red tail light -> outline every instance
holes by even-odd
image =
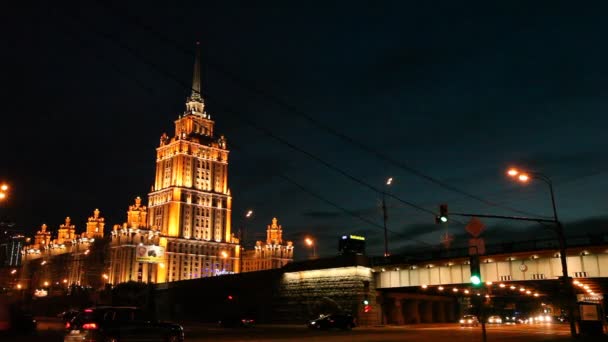
[[[82,325],[82,329],[87,330],[96,330],[98,327],[96,323],[86,323]]]
[[[65,329],[69,329],[71,325],[70,324],[69,322],[66,322]]]

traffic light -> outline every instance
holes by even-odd
[[[448,205],[446,204],[441,204],[439,207],[439,214],[440,215],[436,216],[436,223],[447,223],[448,221]]]
[[[232,295],[228,295],[227,298],[229,301],[233,300],[233,296]]]
[[[371,306],[369,301],[367,298],[362,301],[363,307],[364,314],[365,313],[369,313],[371,310]]]
[[[470,280],[473,287],[479,287],[482,285],[482,281],[480,269],[480,264],[479,257],[478,255],[474,255],[470,257],[470,271],[471,275]]]

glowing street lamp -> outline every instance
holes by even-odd
[[[226,251],[222,251],[221,253],[221,257],[225,259],[228,258],[228,253]]]
[[[48,281],[44,281],[44,286],[47,287],[49,286],[49,282]]]
[[[304,240],[307,246],[312,248],[312,256],[310,257],[315,258],[316,256],[316,244],[314,240],[312,238],[308,237]]]
[[[384,238],[384,256],[387,257],[389,256],[388,241],[387,224],[388,216],[386,204],[386,189],[392,185],[393,181],[393,177],[389,177],[386,181],[385,186],[386,184],[386,188],[383,190],[382,195],[382,208],[383,216]]]
[[[102,274],[102,278],[106,280],[110,279],[108,278],[110,277],[106,274]]]
[[[559,220],[556,208],[554,192],[552,182],[550,178],[542,173],[534,172],[523,172],[515,168],[511,168],[507,171],[507,175],[512,178],[516,177],[521,183],[526,183],[533,178],[544,181],[549,186],[552,207],[553,211],[553,220],[555,224],[554,230],[558,239],[560,251],[560,258],[562,269],[562,281],[570,298],[568,298],[568,311],[569,317],[574,317],[574,291],[568,275],[566,250],[567,246],[562,224]],[[575,322],[571,318],[570,323],[570,330],[573,337],[577,336]]]

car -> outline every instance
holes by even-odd
[[[78,310],[66,310],[68,311],[64,311],[57,315],[57,317],[61,318],[64,323],[66,323],[72,320],[79,312]]]
[[[318,318],[308,321],[308,327],[312,329],[327,330],[334,328],[345,330],[349,330],[356,327],[356,322],[354,318],[351,314],[345,313],[339,314],[321,314]]]
[[[64,342],[86,341],[89,342],[104,342],[129,341],[133,340],[144,341],[180,342],[184,340],[184,336],[183,327],[178,324],[167,322],[161,322],[148,315],[142,310],[136,307],[106,306],[108,307],[94,307],[85,309],[77,315],[70,321],[65,324],[65,331]]]
[[[517,324],[522,323],[519,317],[515,315],[510,315],[512,316],[506,315],[505,316],[503,322],[505,324]]]
[[[503,319],[500,316],[496,315],[491,315],[490,317],[489,315],[487,322],[490,324],[501,324],[503,323]]]
[[[473,315],[464,315],[459,321],[460,326],[462,327],[467,326],[471,326],[476,327],[479,325],[479,321],[477,317]]]
[[[235,316],[226,316],[219,320],[218,323],[219,326],[225,328],[249,328],[254,326],[255,320],[249,317],[239,315]]]

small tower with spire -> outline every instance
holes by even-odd
[[[105,222],[104,218],[99,216],[100,214],[99,209],[94,209],[93,216],[88,218],[88,219],[85,235],[84,237],[90,238],[103,238]]]
[[[66,242],[70,242],[75,239],[75,226],[71,224],[71,220],[69,216],[65,218],[65,223],[61,225],[60,226],[58,230],[57,243],[58,244],[65,244]]]
[[[42,224],[41,226],[41,230],[38,231],[35,236],[35,243],[34,241],[35,248],[40,249],[45,246],[49,245],[51,241],[51,233],[46,229],[48,228],[46,224]]]

